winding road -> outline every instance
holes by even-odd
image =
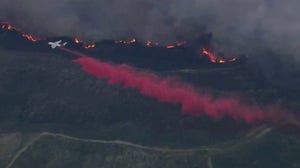
[[[36,142],[42,138],[45,137],[54,137],[66,139],[76,141],[88,143],[109,144],[113,144],[123,146],[121,145],[130,147],[144,150],[160,152],[175,153],[190,153],[202,151],[208,152],[208,165],[209,168],[213,168],[212,159],[210,155],[209,154],[212,154],[218,152],[222,152],[224,149],[212,147],[203,147],[187,149],[173,149],[167,148],[153,147],[145,146],[125,141],[117,140],[102,140],[92,139],[80,138],[67,135],[58,133],[43,132],[39,134],[30,141],[18,151],[6,167],[7,168],[11,168],[20,156],[30,147]],[[234,148],[243,144],[251,142],[259,139],[263,137],[270,132],[271,132],[272,128],[266,127],[268,128],[265,128],[254,131],[254,133],[249,136],[246,141],[232,145],[232,146],[228,148]]]

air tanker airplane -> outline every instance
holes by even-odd
[[[57,47],[66,46],[68,42],[66,42],[62,44],[61,45],[62,41],[63,40],[60,40],[55,42],[51,42],[47,43],[52,47],[50,48],[55,49]]]

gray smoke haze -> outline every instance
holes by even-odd
[[[298,11],[300,6],[299,0],[227,0],[25,0],[0,0],[0,20],[7,21],[29,32],[42,36],[49,36],[64,35],[75,36],[90,41],[105,39],[126,39],[134,37],[140,40],[145,40],[158,41],[162,43],[168,43],[183,39],[190,40],[206,32],[212,32],[214,36],[214,42],[218,49],[228,54],[235,54],[238,52],[250,53],[254,51],[272,50],[273,52],[280,53],[284,55],[290,55],[289,58],[299,58],[300,50],[298,46],[300,43],[300,15]]]

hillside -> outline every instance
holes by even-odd
[[[107,167],[164,167],[234,167],[247,166],[252,167],[256,165],[268,167],[299,167],[299,159],[294,156],[299,156],[299,138],[297,134],[289,133],[285,130],[279,130],[263,123],[254,124],[249,126],[242,122],[237,122],[230,118],[215,120],[205,116],[199,117],[183,116],[179,106],[159,102],[155,99],[144,96],[134,89],[125,89],[119,85],[110,85],[104,80],[99,80],[83,71],[79,65],[71,62],[70,56],[58,53],[10,50],[1,49],[0,60],[0,128],[1,132],[0,141],[0,167],[30,167],[33,161],[40,167],[93,167],[100,165]],[[288,94],[282,94],[275,88],[265,89],[264,79],[252,82],[248,81],[258,76],[244,66],[233,67],[194,69],[181,69],[169,71],[155,71],[162,76],[174,76],[179,77],[183,80],[213,91],[217,94],[223,94],[229,91],[240,92],[264,102],[272,102],[281,98],[283,103],[289,100]],[[277,158],[278,163],[274,164],[270,158]],[[126,143],[116,143],[112,140],[118,140]],[[242,151],[245,155],[238,155]],[[176,149],[183,149],[176,152]]]

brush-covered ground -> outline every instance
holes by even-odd
[[[287,129],[260,123],[249,126],[242,122],[236,122],[229,118],[214,120],[204,116],[198,118],[181,115],[180,106],[161,103],[154,99],[141,95],[136,89],[124,89],[118,85],[108,85],[106,81],[97,79],[83,71],[79,65],[71,62],[69,57],[61,54],[36,52],[25,52],[0,49],[0,167],[7,168],[67,168],[92,168],[97,167],[110,168],[145,168],[149,167],[176,168],[233,168],[248,167],[267,168],[300,167],[300,141],[299,132],[291,132]],[[299,94],[292,90],[286,90],[269,84],[262,74],[254,72],[246,66],[241,66],[192,70],[187,69],[155,72],[163,76],[176,76],[197,86],[211,90],[215,94],[222,94],[228,92],[236,92],[253,98],[262,103],[278,102],[298,106]]]

